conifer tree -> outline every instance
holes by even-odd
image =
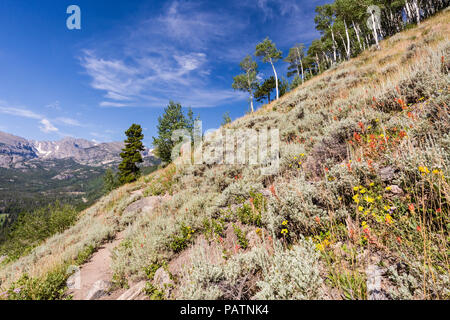
[[[153,137],[153,143],[156,148],[156,153],[162,161],[167,163],[171,162],[171,158],[172,150],[176,142],[172,141],[172,134],[175,130],[187,128],[189,132],[189,127],[193,126],[192,120],[194,115],[190,113],[189,119],[186,118],[182,110],[182,106],[178,103],[174,103],[173,101],[170,101],[168,106],[165,108],[163,116],[158,118],[158,124],[157,128],[158,132],[158,137]]]
[[[125,141],[125,146],[120,154],[122,161],[119,166],[119,177],[120,183],[129,183],[137,180],[140,174],[140,168],[136,165],[143,162],[143,160],[140,152],[145,150],[142,141],[144,137],[141,126],[136,124],[132,124],[132,125],[125,133],[127,137]]]

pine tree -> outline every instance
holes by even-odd
[[[103,188],[106,193],[108,193],[115,189],[119,184],[118,178],[117,177],[113,170],[110,168],[108,168],[105,173],[103,177]]]
[[[175,103],[172,101],[170,101],[168,106],[165,108],[163,116],[158,118],[158,137],[153,137],[153,143],[156,148],[156,153],[162,161],[167,163],[171,162],[171,158],[172,150],[176,142],[172,141],[172,134],[175,130],[188,128],[194,124],[189,123],[192,121],[193,115],[189,116],[190,120],[186,119],[185,115],[183,114],[182,107],[179,103]]]
[[[122,161],[119,166],[119,177],[120,183],[129,183],[137,180],[140,175],[140,168],[136,165],[143,162],[143,160],[140,152],[145,150],[142,141],[144,137],[141,126],[134,123],[125,133],[127,137],[125,141],[125,147],[120,154]]]
[[[272,91],[276,88],[275,78],[272,76],[267,79],[260,85],[258,85],[258,87],[256,91],[255,92],[255,98],[258,102],[262,102],[263,100],[267,99],[267,103],[271,103],[271,95]]]

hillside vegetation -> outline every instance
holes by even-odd
[[[70,265],[82,265],[103,242],[111,240],[118,231],[125,230],[125,238],[114,252],[112,267],[117,286],[127,286],[143,279],[147,280],[146,292],[150,298],[179,299],[450,299],[449,261],[450,149],[450,85],[448,72],[450,65],[449,19],[450,11],[446,10],[416,27],[395,35],[380,42],[381,52],[374,48],[315,77],[278,100],[225,126],[232,129],[277,127],[280,131],[280,169],[276,175],[263,176],[257,166],[203,165],[186,165],[181,157],[169,166],[113,191],[84,212],[73,227],[50,238],[28,255],[1,267],[0,278],[5,297],[16,299],[65,299],[66,268]],[[152,211],[126,209],[146,197],[167,195]],[[160,267],[170,275],[170,281],[161,286],[153,277]]]

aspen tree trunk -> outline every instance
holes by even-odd
[[[405,1],[405,6],[407,18],[407,19],[408,24],[411,20],[412,15],[411,12],[408,1]]]
[[[277,101],[279,99],[279,95],[278,80],[277,73],[273,63],[272,59],[269,60],[273,69],[274,75],[275,75],[276,89],[276,97]]]
[[[297,59],[298,59],[296,67],[297,67],[297,73],[300,78],[300,71],[298,65],[299,63],[298,62],[302,63],[301,62],[301,58],[300,53],[298,48],[296,48],[297,54]]]
[[[321,72],[320,65],[320,63],[319,58],[317,52],[316,55],[316,61],[318,68],[319,74]]]
[[[298,48],[296,48],[298,56],[299,61],[300,63],[301,69],[301,73],[302,85],[304,82],[304,73],[302,59]],[[297,71],[298,69],[298,64],[297,66]]]
[[[363,50],[363,47],[362,46],[360,37],[358,28],[357,24],[356,26],[353,20],[352,23],[352,24],[355,30],[355,31],[359,45],[360,49]]]
[[[330,65],[328,57],[324,51],[322,51],[322,53],[324,57],[327,64],[327,69]]]
[[[416,13],[417,20],[417,24],[420,25],[420,10],[418,4],[418,0],[414,0],[413,3]]]
[[[345,19],[344,18],[344,23],[345,29],[347,40],[347,60],[351,59],[350,58],[351,46],[349,34],[347,24]]]
[[[376,44],[378,51],[380,48],[378,39],[377,28],[377,27],[375,19],[373,12],[371,14],[373,29],[373,34]]]
[[[301,58],[300,60],[301,70],[301,74],[302,84],[304,84],[304,69],[303,64]]]
[[[250,102],[251,110],[252,114],[254,112],[253,99],[253,93],[251,87],[250,75],[247,71],[248,84],[250,96]]]
[[[332,28],[330,26],[332,37],[333,47],[334,59],[335,64],[336,62],[336,43],[334,33]]]
[[[340,33],[339,34],[339,35],[343,44],[345,53],[347,57],[347,46],[344,39]]]

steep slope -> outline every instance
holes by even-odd
[[[211,135],[203,148],[217,148],[225,129],[251,129],[278,128],[280,132],[280,166],[278,172],[263,176],[258,165],[188,164],[189,155],[184,154],[174,164],[112,192],[82,214],[76,226],[52,238],[30,255],[3,266],[0,272],[2,287],[10,298],[50,298],[63,298],[68,265],[82,265],[101,244],[112,239],[117,232],[124,230],[124,239],[113,252],[111,265],[115,288],[143,280],[147,281],[145,292],[150,298],[231,299],[448,299],[450,286],[448,254],[450,147],[450,81],[448,73],[450,58],[449,26],[450,14],[448,10],[416,27],[382,41],[380,51],[372,49],[314,78],[287,95],[252,114],[244,116]],[[171,195],[151,210],[134,205],[150,196]],[[249,146],[249,152],[259,152],[254,146]],[[32,282],[24,273],[37,280]]]

